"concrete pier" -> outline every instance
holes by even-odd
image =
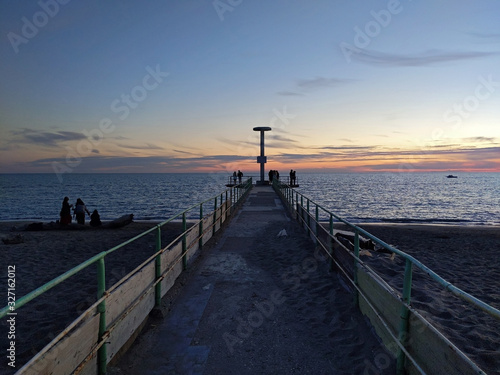
[[[328,271],[328,263],[303,230],[288,214],[277,195],[270,186],[255,186],[246,201],[227,226],[208,249],[204,248],[200,257],[178,283],[178,292],[165,317],[152,319],[147,329],[116,365],[108,369],[111,374],[149,375],[157,374],[395,374],[394,361],[375,336],[371,328],[353,303],[353,296],[338,275]]]

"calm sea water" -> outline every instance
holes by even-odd
[[[345,174],[303,174],[299,180],[300,186],[297,190],[337,215],[353,223],[368,222],[409,222],[500,225],[500,173],[459,173],[457,178],[447,178],[445,173],[347,173]]]
[[[300,186],[297,190],[319,204],[353,223],[366,222],[415,222],[500,225],[500,173],[459,173],[457,179],[447,179],[444,173],[364,173],[302,174],[297,175]],[[0,174],[0,220],[27,220],[54,221],[58,219],[63,196],[69,196],[72,204],[80,197],[91,211],[97,208],[104,220],[114,219],[124,214],[133,213],[136,220],[161,220],[166,219],[197,203],[214,196],[224,190],[228,178],[227,174],[208,173],[202,174],[66,174],[61,184],[54,174]],[[199,211],[193,210],[194,217]]]

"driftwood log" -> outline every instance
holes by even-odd
[[[355,235],[353,232],[343,231],[336,231],[335,236],[339,241],[340,242],[349,249],[352,250],[354,249],[354,239]],[[369,239],[367,239],[361,236],[359,236],[359,245],[361,249],[374,250],[375,248],[373,241]]]
[[[372,250],[376,252],[385,253],[392,253],[379,245],[374,243],[371,239],[367,239],[359,235],[359,245],[360,249],[367,250]],[[335,236],[345,247],[352,251],[354,250],[354,233],[345,231],[338,231]]]

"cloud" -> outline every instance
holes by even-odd
[[[434,147],[422,149],[415,149],[411,150],[403,149],[382,148],[377,146],[359,146],[355,147],[343,146],[332,146],[320,147],[314,148],[320,152],[306,153],[307,154],[298,153],[287,153],[278,155],[279,158],[283,158],[287,160],[296,160],[314,162],[331,162],[329,163],[348,162],[384,161],[380,164],[387,164],[389,160],[399,161],[404,164],[419,164],[428,159],[434,159],[437,157],[446,160],[452,157],[457,160],[491,160],[497,164],[500,159],[500,147],[486,147],[482,148],[472,147],[463,147],[457,145],[446,148],[440,147]]]
[[[78,165],[71,169],[71,171],[82,173],[103,172],[110,171],[115,172],[123,170],[130,173],[139,172],[183,172],[204,169],[224,169],[225,163],[233,163],[239,161],[254,161],[256,157],[252,157],[237,155],[209,155],[211,156],[189,157],[155,156],[140,157],[132,156],[90,156],[82,158]],[[32,161],[33,162],[24,163],[23,167],[33,168],[41,170],[52,171],[54,162],[60,165],[66,165],[67,161],[65,157],[59,158],[45,158]]]
[[[486,142],[493,143],[497,140],[496,139],[495,137],[487,137],[477,136],[479,137],[474,137],[464,138],[464,141],[467,142]]]
[[[182,154],[193,155],[198,155],[191,152],[175,149],[173,149],[172,152],[174,152]]]
[[[353,171],[412,170],[465,170],[470,169],[496,171],[500,171],[500,147],[480,147],[453,145],[414,149],[391,148],[378,146],[326,146],[308,147],[309,152],[301,153],[305,148],[295,147],[293,140],[281,136],[274,146],[267,153],[269,161],[290,164],[305,163],[309,168],[316,169]],[[232,166],[240,163],[255,165],[255,155],[228,154],[206,155],[199,155],[193,156],[182,151],[177,155],[165,156],[161,155],[144,157],[134,156],[107,156],[94,154],[86,157],[82,157],[78,164],[71,167],[71,172],[87,173],[98,172],[115,172],[124,171],[132,173],[153,172],[157,173],[174,172],[215,171],[226,171],[228,165]],[[53,162],[66,166],[67,160],[64,156],[56,158],[44,158],[16,165],[16,168],[22,168],[32,171],[38,171],[49,172],[53,171]],[[297,150],[287,153],[277,153],[275,148],[285,146],[289,150]]]
[[[299,93],[291,91],[281,91],[277,93],[277,94],[281,96],[303,96],[306,94],[300,93]]]
[[[377,148],[377,146],[351,146],[348,145],[344,146],[323,146],[317,147],[314,149],[325,150],[346,150],[351,152],[357,150],[373,150]]]
[[[352,58],[360,62],[377,66],[398,67],[413,67],[426,66],[449,62],[453,62],[480,58],[498,55],[498,52],[477,52],[473,51],[467,52],[450,52],[438,50],[432,50],[412,55],[406,54],[408,55],[386,53],[377,51],[360,49],[353,53],[351,57]]]
[[[302,79],[297,82],[297,86],[300,88],[309,90],[312,89],[335,87],[351,81],[347,79],[317,77],[313,79]]]
[[[500,42],[500,33],[478,33],[470,32],[469,35],[487,42]]]
[[[318,76],[317,77],[308,79],[298,79],[295,85],[299,91],[291,90],[280,91],[276,94],[283,96],[305,96],[305,93],[301,91],[310,91],[320,89],[336,87],[353,81],[349,79],[331,78],[324,77]]]
[[[41,131],[28,128],[24,128],[16,131],[11,131],[11,133],[14,137],[13,142],[31,144],[41,145],[51,147],[57,146],[61,142],[76,141],[88,138],[84,134],[79,132],[63,131],[56,131],[52,132],[46,131]]]
[[[130,149],[141,150],[164,150],[164,148],[155,145],[150,143],[145,144],[147,145],[131,145],[121,144],[117,144],[117,146],[124,148]]]
[[[282,136],[274,133],[275,134],[270,134],[268,138],[270,142],[274,141],[278,141],[292,143],[297,143],[299,142],[291,138]]]

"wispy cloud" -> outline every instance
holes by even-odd
[[[318,76],[314,78],[305,79],[301,79],[297,80],[295,84],[296,90],[289,90],[281,91],[277,92],[278,95],[285,96],[304,96],[308,92],[320,89],[332,88],[341,86],[342,85],[354,81],[350,79],[345,79],[330,77],[331,78]]]
[[[277,94],[281,96],[303,96],[306,94],[290,91],[281,91],[277,93]]]
[[[302,79],[297,82],[297,86],[300,88],[309,90],[312,89],[325,88],[336,87],[351,81],[346,79],[332,78],[321,77],[317,77],[312,79]]]
[[[500,33],[476,33],[472,32],[468,34],[470,35],[481,40],[489,42],[500,42]]]
[[[368,146],[358,146],[352,145],[300,147],[296,145],[294,139],[284,136],[278,136],[268,153],[268,161],[298,165],[302,163],[313,169],[363,171],[399,170],[403,165],[406,170],[462,170],[472,169],[481,170],[500,171],[500,146],[480,147],[480,142],[475,146],[462,146],[458,144],[437,145],[431,147],[415,149],[391,148],[378,145]],[[226,166],[238,164],[255,166],[255,155],[228,154],[206,155],[192,155],[184,151],[174,150],[180,154],[167,156],[161,155],[141,157],[137,156],[117,156],[93,155],[81,158],[77,171],[82,173],[89,172],[125,171],[130,172],[173,172],[226,170]],[[54,162],[65,164],[66,158],[62,156],[57,158],[47,158],[39,159],[24,164],[20,166],[33,171],[52,171],[52,166]],[[293,152],[279,153],[279,148],[284,146]]]
[[[211,156],[194,157],[150,156],[143,157],[129,156],[91,156],[82,158],[77,171],[83,173],[91,172],[114,171],[126,170],[128,172],[142,172],[146,171],[151,172],[181,172],[205,169],[224,169],[225,163],[233,163],[238,161],[253,162],[255,157],[235,155],[209,155]],[[52,170],[52,166],[54,162],[64,164],[67,160],[64,158],[44,158],[25,163],[25,167],[40,169]]]
[[[426,66],[450,62],[474,59],[498,55],[498,52],[479,52],[473,51],[459,52],[461,51],[453,52],[438,50],[433,50],[411,55],[395,54],[387,53],[371,50],[360,50],[357,52],[352,54],[351,58],[360,62],[378,66],[397,67],[413,67]]]
[[[476,142],[485,143],[483,142],[491,143],[495,143],[497,139],[494,137],[487,137],[479,136],[477,137],[472,137],[464,138],[464,141],[469,142]]]
[[[268,138],[271,141],[277,141],[291,143],[298,143],[298,141],[293,139],[293,138],[288,137],[277,134],[270,134]]]
[[[121,144],[117,144],[118,147],[137,150],[164,150],[164,148],[150,143],[148,143],[144,145],[133,145]]]
[[[413,169],[440,169],[436,166],[441,165],[442,170],[450,169],[449,165],[453,164],[453,169],[466,169],[471,168],[470,162],[473,162],[474,166],[479,165],[483,166],[489,163],[490,167],[500,171],[500,147],[464,147],[457,145],[448,145],[447,149],[440,146],[421,149],[411,149],[383,148],[379,146],[362,146],[358,147],[340,146],[329,146],[313,148],[319,152],[299,153],[285,153],[274,156],[283,162],[299,162],[318,165],[318,169],[325,165],[330,168],[347,163],[364,168],[374,165],[374,170],[383,169],[399,168],[403,165],[411,165]],[[432,168],[428,167],[430,163],[435,163]]]
[[[19,130],[11,131],[12,137],[12,142],[47,146],[52,147],[56,146],[62,142],[76,141],[86,139],[86,136],[82,133],[78,132],[66,131],[44,131],[36,130],[28,128],[24,128]]]

